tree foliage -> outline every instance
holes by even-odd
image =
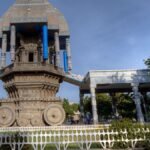
[[[149,58],[145,60],[144,61],[145,65],[149,68],[150,68],[150,58]]]
[[[121,93],[117,93],[114,98],[116,104],[116,108],[118,112],[120,117],[122,118],[126,118],[133,119],[137,116],[136,115],[135,105],[131,97],[127,94]],[[112,105],[112,101],[111,97],[107,94],[97,94],[96,97],[97,104],[97,108],[99,119],[100,120],[105,120],[113,118],[114,114],[113,115]],[[89,96],[85,96],[83,102],[84,108],[84,112],[91,112],[92,114],[91,98]]]
[[[96,95],[97,105],[97,109],[99,118],[104,119],[109,119],[110,117],[111,115],[112,117],[112,106],[110,98],[108,94],[98,94]]]
[[[121,118],[128,118],[132,119],[136,117],[136,111],[134,102],[131,97],[127,94],[119,94],[118,97],[118,106],[117,104],[119,114],[123,117]]]
[[[87,96],[85,97],[84,97],[83,101],[84,113],[89,112],[92,114],[92,110],[91,101],[91,97]]]
[[[63,107],[66,113],[67,118],[70,114],[70,116],[74,114],[75,111],[76,113],[79,109],[79,104],[75,103],[71,103],[73,104],[69,103],[68,99],[64,99],[63,102]]]

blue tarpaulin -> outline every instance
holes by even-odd
[[[64,70],[67,74],[68,70],[68,67],[67,58],[68,60],[67,56],[67,52],[65,51],[63,51],[64,63]]]
[[[43,33],[43,59],[46,60],[48,59],[48,30],[47,25],[43,25],[43,29],[42,27]]]

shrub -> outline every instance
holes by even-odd
[[[113,121],[111,126],[110,129],[111,130],[117,131],[118,133],[115,137],[114,135],[115,140],[121,141],[122,142],[115,143],[114,147],[117,148],[122,148],[131,147],[131,142],[126,143],[122,140],[129,139],[127,140],[136,139],[144,139],[145,137],[145,141],[142,141],[137,143],[138,147],[144,147],[144,148],[148,147],[150,150],[149,145],[150,147],[150,125],[143,125],[138,123],[134,123],[132,120],[126,119],[124,119],[120,121]],[[127,134],[125,133],[126,131],[127,133]]]

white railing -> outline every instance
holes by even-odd
[[[150,129],[146,128],[138,129],[133,131],[135,135],[135,136],[131,137],[126,129],[122,130],[119,132],[114,130],[110,130],[108,127],[100,126],[95,125],[97,126],[90,125],[92,126],[71,126],[49,127],[37,127],[9,128],[0,128],[0,145],[9,145],[12,149],[16,149],[20,150],[24,147],[23,146],[28,144],[32,146],[34,150],[38,150],[39,146],[41,150],[44,150],[47,145],[51,145],[51,144],[55,145],[56,149],[59,150],[64,149],[62,150],[67,150],[69,145],[71,144],[75,144],[80,148],[77,148],[82,150],[84,149],[89,150],[90,150],[92,143],[96,143],[100,144],[103,149],[109,149],[113,147],[116,142],[124,142],[124,144],[128,144],[129,143],[131,144],[131,148],[135,148],[137,142],[147,140],[146,138],[146,134],[150,134]],[[142,132],[142,136],[137,135]]]

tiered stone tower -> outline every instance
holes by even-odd
[[[10,98],[1,100],[0,105],[0,127],[21,126],[39,126],[56,125],[60,125],[64,122],[65,118],[65,113],[62,106],[60,98],[55,97],[57,92],[58,92],[60,84],[63,80],[65,73],[66,72],[70,72],[72,68],[70,48],[68,27],[63,15],[46,0],[16,0],[15,4],[11,7],[9,9],[4,16],[0,19],[0,48],[2,49],[1,54],[1,66],[2,72],[1,79],[4,83],[4,87],[8,93],[9,97]],[[65,72],[60,68],[60,50],[63,50],[64,62],[64,68]],[[10,52],[12,64],[8,66],[6,64],[6,52]]]

